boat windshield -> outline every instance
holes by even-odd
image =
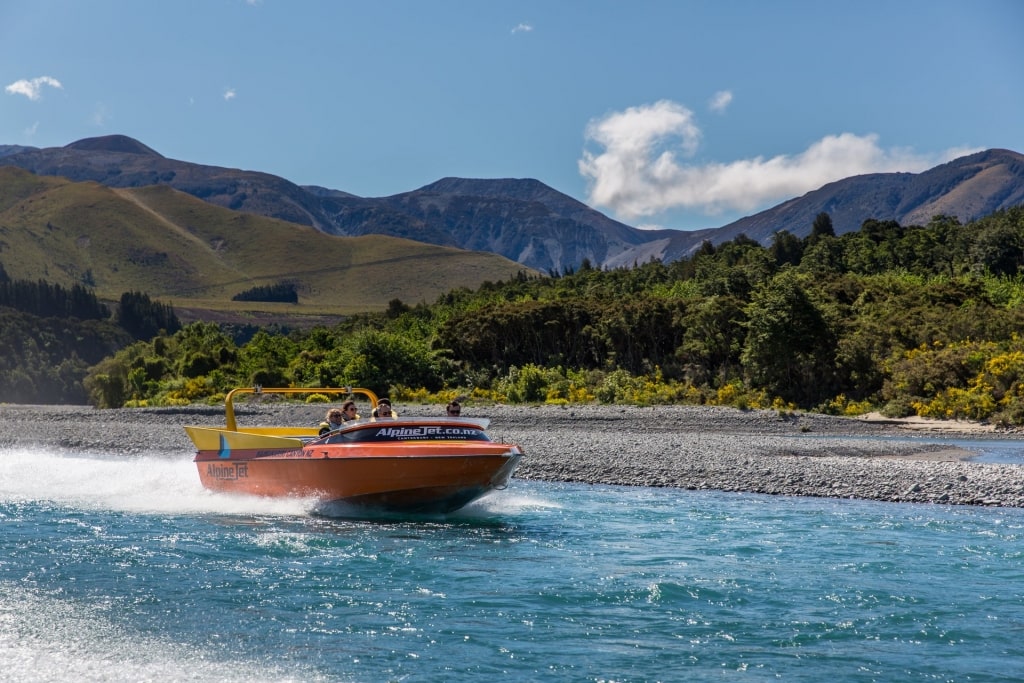
[[[492,441],[482,429],[463,425],[450,425],[440,424],[418,425],[401,424],[395,425],[373,424],[356,429],[339,431],[329,435],[321,442],[331,444],[337,443],[419,441],[427,440],[436,441]]]

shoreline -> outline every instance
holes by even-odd
[[[1000,432],[985,424],[907,418],[895,420],[878,416],[848,417],[702,406],[478,406],[466,405],[466,416],[489,417],[491,438],[521,444],[526,454],[514,477],[518,479],[610,485],[642,486],[921,503],[1024,507],[1024,465],[971,462],[971,452],[950,445],[949,439],[1005,441],[1022,437],[1014,432]],[[182,426],[186,424],[223,425],[222,406],[98,410],[87,406],[0,405],[0,451],[12,448],[50,448],[131,456],[150,454],[189,456],[194,450]],[[327,406],[268,402],[235,406],[241,424],[318,424]],[[442,406],[395,403],[402,416],[435,415],[444,410]]]

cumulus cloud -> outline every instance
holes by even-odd
[[[226,101],[230,101],[236,97],[236,92],[234,88],[226,88],[223,95],[223,99]]]
[[[697,151],[702,135],[692,112],[678,103],[663,101],[650,105],[633,107],[591,122],[585,131],[588,144],[602,149],[596,152],[585,149],[577,167],[589,183],[589,204],[606,207],[626,220],[650,216],[672,209],[687,209],[715,215],[728,211],[750,211],[812,191],[830,182],[855,175],[879,172],[919,172],[974,150],[953,149],[934,155],[920,155],[906,149],[882,149],[877,135],[844,133],[824,137],[797,154],[767,158],[760,156],[723,163],[686,163]]]
[[[533,26],[529,24],[524,23],[520,23],[511,30],[511,33],[514,34],[524,32],[529,32],[533,31]]]
[[[59,89],[63,88],[62,84],[55,78],[48,76],[43,76],[35,78],[18,80],[6,86],[4,90],[10,94],[23,95],[34,101],[39,100],[42,94],[42,87],[47,86]]]
[[[720,91],[715,93],[709,102],[709,107],[713,112],[723,113],[732,101],[733,95],[731,91]]]

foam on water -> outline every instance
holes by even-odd
[[[560,509],[564,506],[556,501],[536,496],[527,495],[508,490],[491,493],[472,503],[459,512],[467,515],[482,514],[509,514],[527,510]]]
[[[16,449],[0,449],[0,501],[47,501],[60,505],[93,510],[114,510],[138,513],[174,513],[187,514],[206,513],[241,514],[306,515],[315,507],[316,501],[299,498],[270,498],[213,493],[202,487],[192,458],[149,455],[133,457],[86,453]]]
[[[290,671],[278,665],[252,661],[215,661],[206,659],[202,648],[196,645],[170,642],[159,637],[132,632],[108,620],[102,606],[87,605],[40,594],[9,582],[0,582],[0,679],[8,681],[102,681],[106,683],[150,681],[313,681],[326,679],[312,670]]]
[[[16,449],[0,449],[0,501],[47,501],[59,505],[90,510],[106,510],[148,514],[202,514],[292,516],[363,517],[365,512],[337,504],[326,504],[311,498],[274,498],[229,494],[209,491],[201,485],[192,457],[173,457],[165,455],[115,456],[97,453]],[[503,516],[518,512],[561,507],[558,503],[505,490],[493,492],[450,515],[437,515],[439,519],[474,519]]]

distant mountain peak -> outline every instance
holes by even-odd
[[[555,194],[557,191],[538,180],[531,178],[521,178],[477,179],[453,177],[446,177],[420,188],[419,192],[443,194],[454,194],[487,197],[513,197],[523,200],[530,200]]]
[[[123,135],[110,135],[98,137],[87,138],[65,145],[66,149],[86,151],[101,151],[154,156],[160,158],[165,158],[153,149],[130,137]]]

